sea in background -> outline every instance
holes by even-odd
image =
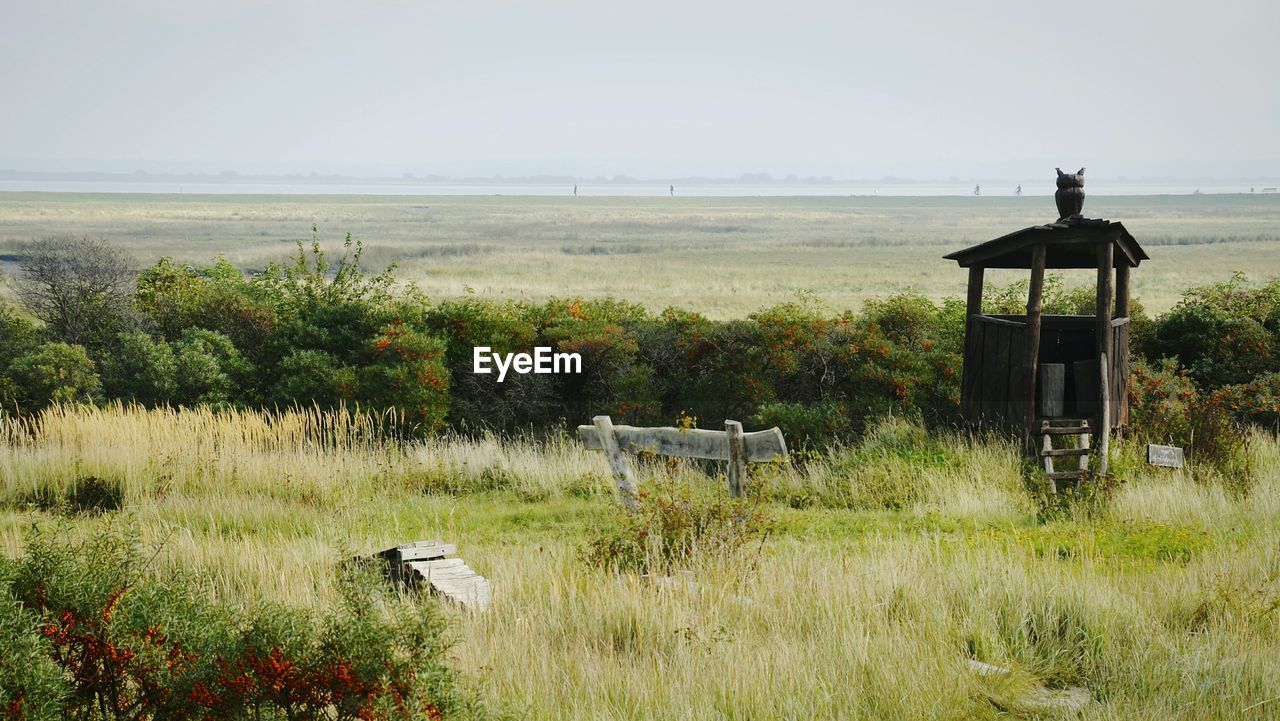
[[[573,182],[423,182],[387,180],[313,181],[295,182],[240,180],[194,182],[145,179],[127,180],[74,180],[0,179],[0,192],[123,193],[263,195],[550,196],[573,196]],[[974,182],[834,182],[826,183],[713,181],[674,185],[675,197],[880,196],[933,197],[974,195]],[[1280,181],[1238,182],[1212,181],[1197,185],[1194,181],[1137,182],[1098,180],[1087,182],[1086,189],[1090,195],[1161,195],[1216,194],[1262,192],[1275,193]],[[579,197],[659,197],[673,194],[671,183],[647,182],[578,182],[577,193]],[[979,183],[981,196],[1015,197],[1018,182]],[[1022,183],[1024,196],[1052,195],[1054,185],[1041,179]]]

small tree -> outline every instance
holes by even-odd
[[[134,261],[128,254],[101,239],[63,235],[47,237],[27,244],[18,265],[21,271],[17,294],[29,310],[46,323],[46,331],[52,340],[73,344],[95,346],[109,339],[129,324],[135,280]]]

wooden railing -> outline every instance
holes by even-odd
[[[587,448],[603,451],[607,457],[623,503],[630,509],[635,509],[637,492],[634,472],[626,454],[643,452],[675,457],[726,461],[729,493],[739,498],[745,491],[746,467],[747,462],[763,462],[786,455],[787,451],[782,432],[776,428],[744,434],[740,421],[725,420],[725,431],[665,427],[647,428],[622,425],[614,426],[608,414],[594,417],[593,424],[578,426],[579,437]]]

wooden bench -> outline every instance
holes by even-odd
[[[630,509],[636,508],[636,484],[634,472],[626,454],[644,452],[673,457],[727,461],[728,492],[735,498],[743,496],[747,462],[766,462],[786,455],[787,451],[782,432],[777,427],[745,434],[739,421],[725,420],[725,431],[666,427],[648,428],[623,425],[614,426],[609,415],[593,417],[593,424],[578,426],[579,437],[587,448],[603,451],[607,457],[623,503]]]

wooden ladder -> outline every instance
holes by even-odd
[[[1090,438],[1090,429],[1088,420],[1078,420],[1062,421],[1057,423],[1046,420],[1041,424],[1042,446],[1040,454],[1052,492],[1058,493],[1058,481],[1073,480],[1079,482],[1089,470]],[[1078,457],[1078,469],[1071,471],[1055,471],[1054,459],[1061,457]],[[1078,437],[1078,448],[1054,448],[1053,441],[1054,436],[1069,436],[1074,435]]]

